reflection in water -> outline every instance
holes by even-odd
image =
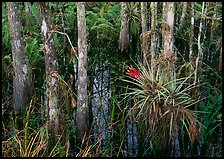
[[[110,90],[111,92],[110,83],[110,79],[109,68],[106,66],[107,62],[103,62],[105,63],[99,63],[96,65],[93,86],[93,96],[92,103],[93,123],[94,143],[96,143],[101,139],[102,141],[101,146],[104,147],[106,146],[106,139],[107,141],[109,140],[111,136],[109,131],[108,130],[108,126],[110,119],[110,113],[109,109],[108,100],[110,97]]]
[[[96,64],[93,86],[93,96],[92,103],[93,123],[94,143],[97,143],[97,141],[102,140],[101,146],[102,150],[106,145],[106,141],[110,141],[111,135],[110,131],[108,130],[110,119],[110,110],[108,101],[111,96],[111,90],[110,71],[110,67],[108,67],[108,61]],[[126,156],[138,156],[138,150],[137,133],[137,129],[136,124],[133,124],[130,118],[131,114],[130,109],[128,109],[127,115],[128,115],[125,132],[126,141],[124,145],[123,155]],[[100,155],[100,151],[99,154],[97,155]]]

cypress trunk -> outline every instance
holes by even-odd
[[[13,68],[14,69],[13,84],[13,104],[15,115],[18,115],[20,112],[20,108],[25,107],[30,102],[31,86],[31,81],[29,75],[29,68],[27,60],[25,56],[24,44],[22,30],[20,14],[19,7],[19,2],[7,2],[8,15],[9,25],[10,35],[10,39],[12,47]]]
[[[77,142],[78,146],[82,146],[80,145],[85,134],[85,132],[87,136],[88,132],[89,118],[88,116],[89,112],[88,103],[87,84],[87,79],[88,81],[87,74],[87,68],[88,70],[87,61],[87,48],[86,29],[85,9],[85,6],[83,2],[77,2],[77,10],[78,30],[78,82],[77,101],[77,108],[76,117],[77,137]]]
[[[53,36],[51,32],[50,31],[52,30],[51,17],[50,9],[46,5],[45,3],[40,3],[41,24],[41,30],[43,39],[44,47],[45,59],[46,79],[46,111],[46,115],[50,139],[48,147],[50,152],[52,147],[56,145],[59,132],[59,117],[58,96],[58,88],[57,90],[58,85],[57,78],[53,75],[55,75],[56,67],[57,67],[56,54],[55,49],[53,45]]]

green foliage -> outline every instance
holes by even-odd
[[[77,18],[75,10],[76,10],[76,4],[73,2],[68,2],[70,3],[66,2],[65,4],[65,2],[61,4],[60,7],[61,8],[60,11],[62,13],[61,20],[63,22],[60,22],[64,25],[63,28],[66,33],[73,32],[74,28],[76,28],[76,24]]]
[[[4,50],[5,49],[11,49],[10,40],[10,35],[9,28],[8,19],[7,12],[6,3],[2,3],[2,43],[5,45],[1,47],[3,47],[3,52]]]
[[[26,15],[25,11],[23,11],[23,14],[25,15],[21,16],[27,18],[24,20],[28,20],[29,21],[29,25],[27,26],[25,26],[25,32],[31,33],[32,35],[32,32],[35,36],[39,35],[36,33],[40,33],[40,29],[39,29],[41,24],[40,23],[40,13],[39,6],[35,3],[34,3],[30,6],[29,10],[30,8],[29,13],[31,14]],[[26,2],[29,3],[31,2]]]
[[[43,66],[44,62],[44,58],[42,54],[41,56],[40,50],[40,46],[38,46],[38,40],[37,38],[33,38],[29,36],[28,36],[26,37],[25,38],[26,45],[25,48],[26,55],[30,64],[31,68],[35,68],[38,64],[38,68],[39,67],[41,63]]]
[[[214,97],[210,95],[208,98],[207,105],[205,105],[204,101],[201,105],[201,108],[206,115],[203,117],[201,118],[204,118],[202,123],[205,128],[205,129],[202,135],[202,143],[203,145],[206,141],[206,139],[211,139],[212,136],[220,135],[222,134],[216,134],[215,129],[220,126],[221,126],[222,122],[221,118],[222,116],[221,112],[222,102],[222,94],[220,94],[219,97],[214,99]],[[209,136],[211,137],[208,137]]]
[[[213,156],[211,157],[218,156],[222,156],[221,153],[222,150],[219,148],[222,142],[222,129],[221,131],[222,123],[222,87],[216,87],[212,86],[207,83],[207,84],[204,88],[209,95],[207,100],[200,103],[200,109],[203,113],[201,117],[202,122],[201,133],[202,155],[200,156]],[[211,152],[210,147],[212,147],[213,151],[214,152]]]
[[[118,21],[118,19],[116,18],[118,10],[117,5],[111,5],[110,7],[105,3],[99,3],[99,8],[95,7],[91,8],[93,9],[89,11],[86,11],[86,21],[88,30],[90,35],[92,34],[97,36],[97,41],[106,41],[110,42],[110,44],[118,38],[119,29],[116,24]],[[90,40],[92,40],[92,37],[90,36]]]

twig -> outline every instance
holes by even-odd
[[[196,85],[197,79],[197,73],[198,69],[199,57],[197,57],[196,61],[196,65],[195,74],[194,83],[192,84]]]
[[[60,32],[58,31],[53,30],[49,32],[55,32],[66,36],[67,37],[70,44],[75,54],[75,52],[76,52],[74,48],[68,35],[67,34],[67,33]],[[76,53],[75,55],[78,60],[78,57]]]

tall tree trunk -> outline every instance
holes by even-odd
[[[167,82],[173,79],[174,75],[174,64],[175,54],[173,52],[173,37],[174,19],[174,2],[166,2],[166,23],[164,39],[164,58],[165,58],[167,62],[166,67],[167,67],[165,73],[165,81]]]
[[[151,55],[151,69],[153,74],[155,74],[155,62],[156,46],[156,27],[157,19],[156,21],[157,7],[157,2],[151,2],[150,9],[151,7],[151,32],[152,30],[151,39],[151,45],[150,49]]]
[[[147,26],[147,2],[141,2],[141,17],[142,33],[142,47],[141,47],[143,55],[143,65],[146,66],[146,61],[149,62],[147,57],[149,56],[148,53],[149,55],[148,45],[147,43],[148,39],[146,35],[145,37],[146,32],[148,31]]]
[[[85,7],[84,2],[77,2],[77,9],[78,37],[78,83],[77,102],[77,112],[76,116],[77,136],[77,143],[79,147],[86,132],[88,135],[89,118],[88,114],[89,114],[88,102],[87,85],[87,68],[88,70],[87,61],[87,48],[86,29],[85,9]]]
[[[205,3],[204,13],[202,14],[205,14],[201,16],[203,17],[202,24],[202,30],[204,29],[204,31],[202,31],[203,38],[203,40],[201,40],[201,44],[205,43],[206,38],[207,40],[206,34],[207,36],[207,29],[204,28],[209,28],[208,27],[208,23],[207,20],[208,22],[207,18],[204,18],[204,15],[206,15],[209,5],[210,7],[211,2],[206,2],[208,3]],[[210,60],[211,62],[213,57],[212,50],[211,52],[209,47],[204,54],[203,52],[202,61],[203,61],[209,64]],[[212,42],[211,43],[212,45]],[[211,48],[211,45],[210,46]]]
[[[211,28],[210,33],[210,42],[213,43],[214,37],[214,28],[213,30],[214,26],[214,25],[217,14],[218,2],[216,2],[215,5],[214,10],[214,14],[212,18]]]
[[[186,19],[185,20],[187,8],[187,2],[183,2],[183,6],[182,13],[180,21],[179,32],[182,32],[182,30],[184,27]]]
[[[166,18],[166,2],[163,2],[162,14],[162,18],[165,22]],[[165,29],[165,25],[162,21],[162,48],[164,48],[164,43]]]
[[[20,15],[19,6],[19,2],[7,2],[8,15],[9,25],[10,35],[10,39],[12,47],[13,67],[14,71],[13,82],[13,103],[15,115],[18,115],[20,111],[19,108],[24,107],[28,104],[30,100],[31,86],[31,81],[29,75],[29,68],[28,63],[25,56],[24,45],[23,36],[21,31],[22,29]]]
[[[167,2],[166,5],[166,26],[165,30],[164,45],[164,49],[165,57],[169,58],[169,57],[173,56],[173,50],[172,52],[173,42],[173,35],[174,19],[174,2]]]
[[[200,70],[203,57],[203,55],[201,47],[201,36],[203,21],[203,17],[201,17],[199,28],[198,39],[198,55],[196,61],[196,68],[194,80],[194,84],[195,86],[198,80],[198,70]],[[204,14],[205,2],[203,2],[202,5],[202,14],[201,12],[202,16]]]
[[[215,5],[214,8],[214,13],[212,19],[210,33],[210,45],[208,53],[209,54],[208,63],[210,64],[214,64],[214,56],[213,52],[214,52],[213,50],[215,45],[214,44],[214,35],[215,29],[214,27],[217,15],[218,2],[217,2],[213,5]],[[205,12],[206,14],[206,11]]]
[[[55,49],[53,45],[53,37],[51,32],[50,31],[52,30],[51,17],[50,9],[48,8],[44,2],[40,4],[41,24],[41,30],[43,39],[45,56],[45,60],[46,78],[46,112],[48,127],[50,138],[49,145],[48,143],[49,152],[53,146],[57,143],[57,136],[59,133],[59,117],[58,96],[58,88],[57,90],[58,84],[57,79],[55,75],[55,72],[57,67],[56,54]]]
[[[202,28],[203,22],[203,18],[201,17],[199,29],[198,38],[198,57],[200,57],[200,61],[202,59],[202,55],[201,44],[201,38]],[[203,16],[204,12],[205,4],[205,2],[203,2],[202,5],[202,14],[201,12],[202,16]]]
[[[129,44],[130,37],[129,36],[129,31],[128,16],[128,2],[121,2],[121,27],[119,41],[119,49],[122,51],[126,50],[128,48]]]
[[[192,60],[193,54],[193,47],[194,33],[194,2],[191,2],[191,19],[190,34],[190,42],[189,46],[190,44],[189,49],[189,60]]]

